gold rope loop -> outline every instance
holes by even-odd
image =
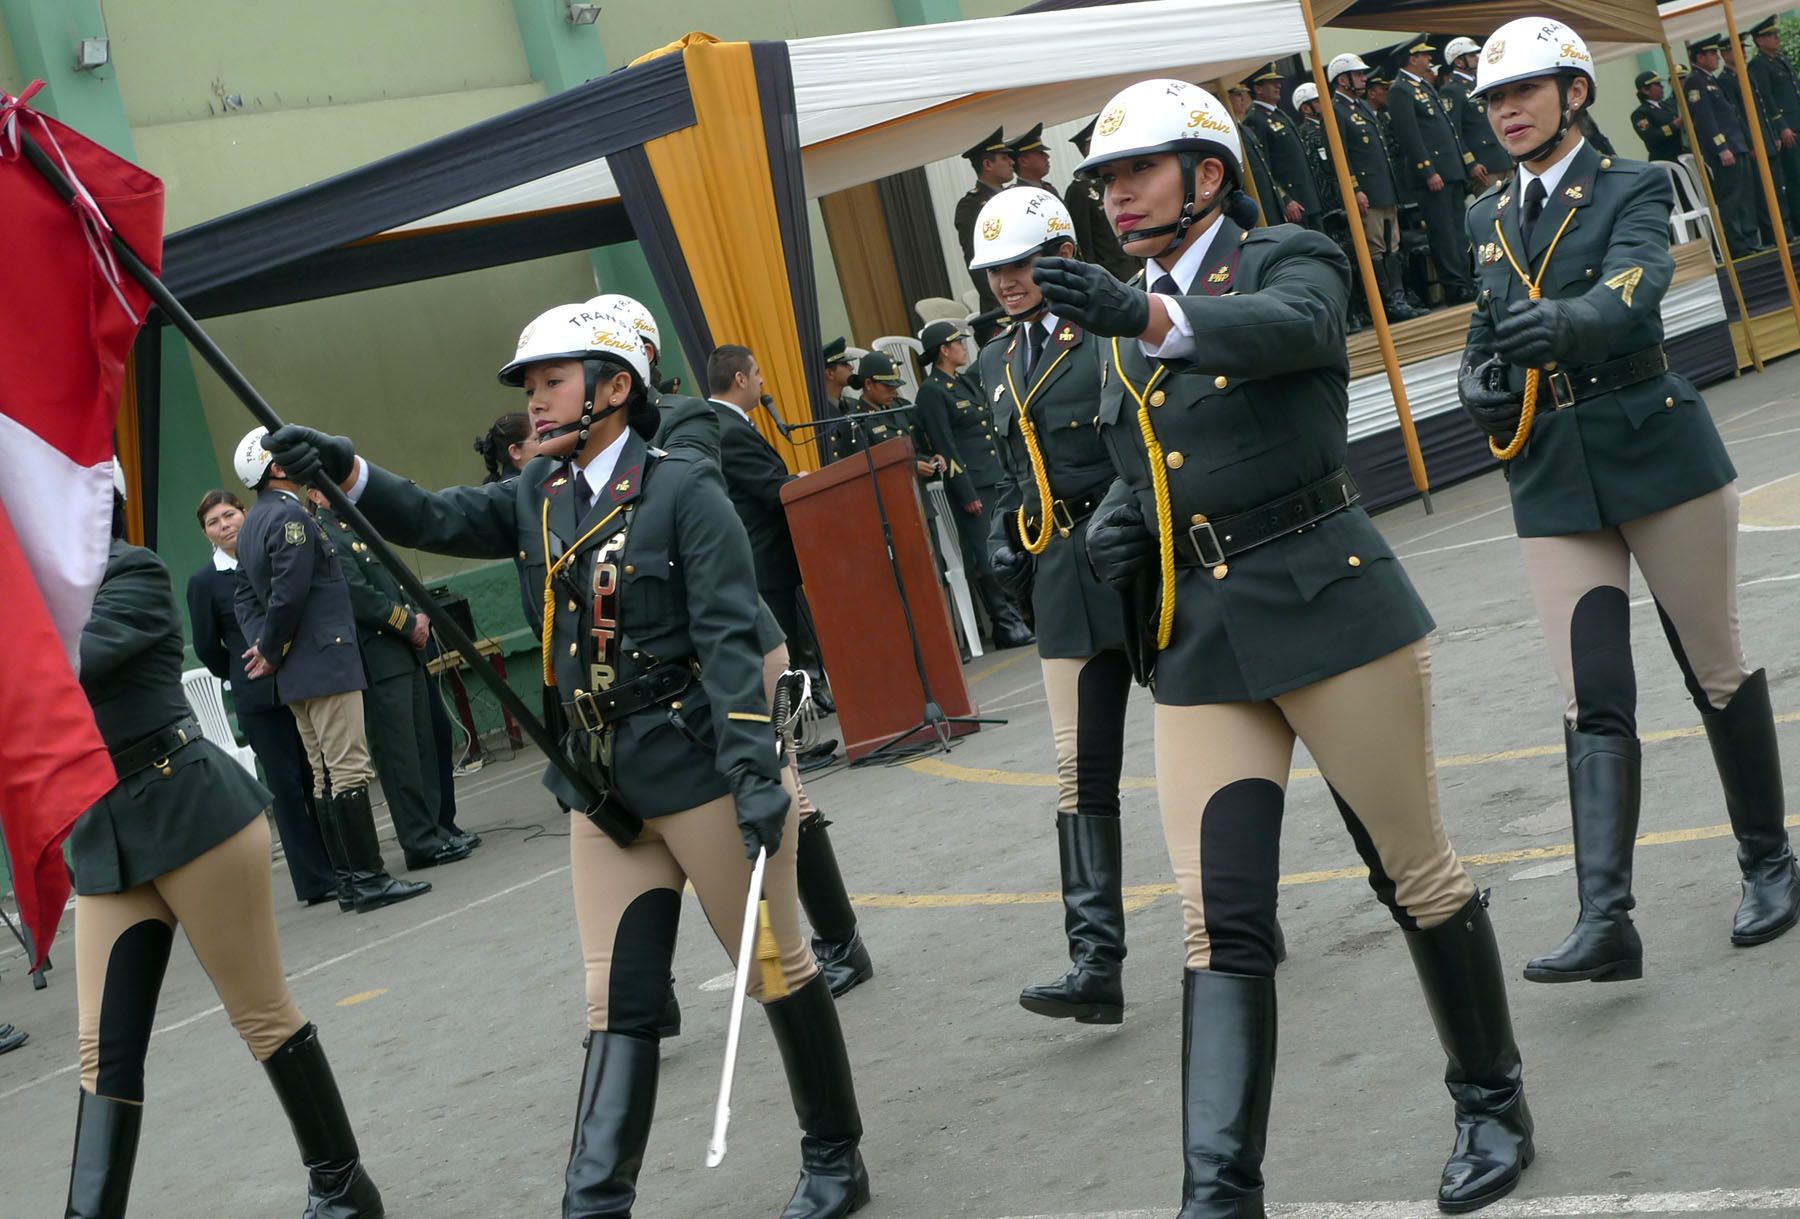
[[[1028,407],[1051,373],[1073,348],[1065,348],[1048,367],[1024,397],[1019,396],[1009,362],[1005,368],[1006,379],[1016,405],[1022,439],[1025,445],[1040,504],[1040,531],[1034,539],[1030,534],[1026,511],[1022,505],[1018,512],[1018,527],[1021,540],[1030,555],[1040,555],[1047,549],[1054,530],[1051,489],[1047,472],[1047,465],[1037,438],[1035,427],[1030,419]]]
[[[1165,455],[1151,423],[1148,395],[1167,372],[1167,365],[1160,365],[1140,392],[1123,372],[1118,337],[1112,340],[1112,354],[1120,382],[1138,406],[1137,422],[1146,447],[1157,520],[1161,589],[1157,638],[1158,651],[1166,649],[1170,642],[1175,613],[1175,565],[1172,509]]]
[[[554,671],[553,638],[555,615],[555,596],[552,579],[578,552],[586,542],[623,510],[623,504],[617,507],[583,535],[553,564],[549,563],[548,497],[542,501],[541,523],[543,552],[547,568],[543,591],[543,622],[540,642],[543,682],[546,687],[557,686]]]
[[[1490,437],[1487,442],[1492,455],[1502,461],[1514,460],[1525,446],[1533,428],[1542,379],[1542,369],[1532,368],[1527,370],[1520,418],[1514,437],[1502,448]],[[1500,246],[1528,291],[1529,300],[1541,300],[1541,281],[1558,244],[1576,213],[1570,209],[1546,251],[1535,279],[1531,278],[1520,264],[1507,242],[1497,216],[1494,223]]]

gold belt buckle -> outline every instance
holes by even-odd
[[[1066,538],[1071,536],[1074,522],[1065,501],[1059,498],[1052,501],[1051,508],[1051,516],[1058,528],[1060,536]]]

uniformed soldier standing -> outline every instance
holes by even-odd
[[[1013,175],[1014,163],[1011,148],[1005,140],[1002,129],[996,129],[992,134],[963,153],[976,174],[976,183],[958,201],[954,211],[954,224],[965,261],[972,255],[975,222],[984,204],[1008,184]],[[983,276],[970,275],[980,300],[979,312],[990,312],[998,307]]]
[[[1653,71],[1643,71],[1634,79],[1639,105],[1632,113],[1631,120],[1645,146],[1648,160],[1678,162],[1681,155],[1688,151],[1682,118],[1678,107],[1665,101],[1665,87],[1661,77]]]
[[[1292,107],[1299,116],[1298,130],[1323,208],[1319,229],[1332,239],[1354,265],[1353,241],[1348,227],[1352,222],[1344,204],[1327,143],[1317,86],[1309,80],[1296,86],[1292,95]],[[1360,276],[1353,276],[1347,331],[1354,332],[1369,324],[1372,319]],[[1358,206],[1366,206],[1366,196],[1360,196]]]
[[[1749,30],[1758,53],[1748,60],[1748,72],[1755,91],[1755,97],[1766,126],[1767,146],[1774,178],[1782,196],[1785,214],[1792,232],[1794,212],[1800,205],[1800,140],[1794,127],[1800,124],[1800,86],[1794,67],[1782,52],[1776,17],[1771,16]]]
[[[1074,238],[1079,249],[1120,277],[1127,277],[1134,272],[1135,262],[1123,253],[1117,237],[1106,218],[1100,190],[1092,181],[1078,176],[1073,178],[1062,195],[1074,225]],[[1070,139],[1081,155],[1085,158],[1098,114]]]
[[[1272,63],[1263,66],[1244,81],[1254,99],[1244,118],[1244,125],[1256,133],[1268,158],[1269,167],[1284,200],[1279,213],[1270,210],[1270,217],[1282,216],[1289,222],[1319,229],[1323,209],[1318,193],[1316,181],[1300,137],[1293,123],[1279,107],[1283,86],[1283,77]]]
[[[1111,478],[1111,466],[1093,428],[1100,392],[1100,341],[1049,311],[1029,271],[1040,253],[1074,253],[1072,220],[1062,202],[1050,192],[1020,189],[996,198],[983,208],[970,270],[988,277],[1014,324],[988,389],[996,427],[1020,488],[1022,506],[995,519],[993,568],[1021,599],[1031,601],[1057,762],[1056,826],[1070,970],[1056,982],[1025,987],[1019,1003],[1036,1014],[1088,1023],[1119,1024],[1124,1012],[1122,971],[1125,949],[1119,788],[1127,701],[1131,682],[1119,595],[1095,579],[1080,549],[1089,518]],[[1117,129],[1117,119],[1103,112],[1094,139],[1101,140]]]
[[[1694,138],[1712,178],[1714,192],[1726,231],[1725,235],[1734,259],[1765,249],[1758,234],[1757,210],[1752,196],[1755,172],[1750,159],[1750,144],[1742,120],[1716,75],[1725,38],[1717,34],[1689,44],[1691,67],[1684,85],[1695,127]]]
[[[1425,40],[1409,47],[1406,67],[1400,74],[1398,91],[1389,98],[1393,133],[1402,166],[1402,186],[1409,190],[1421,209],[1437,275],[1444,288],[1446,304],[1459,304],[1475,299],[1468,270],[1470,251],[1466,240],[1463,187],[1474,158],[1462,146],[1435,90],[1426,78],[1434,48]]]
[[[1529,963],[1525,977],[1544,982],[1641,978],[1643,948],[1632,920],[1631,860],[1638,827],[1641,758],[1630,642],[1629,565],[1637,561],[1714,752],[1744,880],[1732,943],[1755,945],[1782,935],[1800,916],[1800,884],[1784,823],[1784,794],[1766,674],[1749,671],[1739,643],[1735,577],[1738,510],[1735,472],[1700,394],[1667,366],[1661,305],[1674,273],[1665,226],[1672,201],[1666,173],[1645,163],[1603,157],[1572,130],[1571,110],[1587,103],[1594,72],[1581,39],[1562,25],[1547,43],[1531,35],[1553,23],[1528,18],[1495,31],[1479,69],[1492,123],[1522,167],[1515,185],[1485,194],[1470,213],[1470,233],[1482,246],[1482,304],[1472,318],[1459,388],[1466,408],[1508,466],[1508,484],[1531,589],[1562,692],[1579,900],[1579,920],[1562,947]]]
[[[1323,773],[1376,892],[1402,930],[1446,1053],[1458,1135],[1438,1192],[1442,1210],[1471,1211],[1509,1192],[1533,1157],[1532,1130],[1497,948],[1485,904],[1449,843],[1439,811],[1432,746],[1428,614],[1388,545],[1360,507],[1345,466],[1348,370],[1341,325],[1350,272],[1339,248],[1292,225],[1247,229],[1239,133],[1216,98],[1193,84],[1151,79],[1126,88],[1104,112],[1122,116],[1079,168],[1102,178],[1109,215],[1137,217],[1126,250],[1143,256],[1153,296],[1074,259],[1040,260],[1035,275],[1059,312],[1110,338],[1098,427],[1119,475],[1087,534],[1087,551],[1101,576],[1132,591],[1143,613],[1129,621],[1156,698],[1157,793],[1186,923],[1183,1217],[1262,1215],[1262,1162],[1275,1060],[1279,831],[1296,738],[1303,741]]]
[[[1475,40],[1465,37],[1456,37],[1445,46],[1445,60],[1451,69],[1450,77],[1439,92],[1445,109],[1466,153],[1473,157],[1468,169],[1470,193],[1478,193],[1512,170],[1512,162],[1495,137],[1486,117],[1485,103],[1470,95],[1475,79],[1476,62],[1480,46]]]
[[[270,458],[263,444],[267,431],[259,426],[241,438],[234,457],[234,469],[248,489],[260,492],[239,532],[235,614],[249,646],[244,658],[246,675],[253,679],[273,674],[277,698],[291,710],[308,756],[321,833],[337,874],[339,908],[362,913],[424,894],[431,884],[393,879],[383,862],[368,790],[374,778],[369,755],[362,698],[367,681],[357,645],[352,602],[332,541],[302,505],[305,488]]]
[[[1402,276],[1403,266],[1399,216],[1400,190],[1379,114],[1361,95],[1368,86],[1370,67],[1354,52],[1334,56],[1326,69],[1333,91],[1332,103],[1357,194],[1356,201],[1376,275],[1383,287],[1385,309],[1391,321],[1405,321],[1424,316],[1427,311],[1414,308],[1406,298]]]
[[[1049,151],[1042,138],[1043,123],[1039,123],[1008,143],[1008,148],[1013,158],[1015,176],[1011,186],[1030,186],[1047,190],[1055,190],[1047,180],[1051,165]]]
[[[977,512],[961,511],[954,514],[970,584],[980,596],[989,619],[993,646],[999,649],[1027,646],[1035,641],[1011,597],[995,578],[988,541],[1006,480],[993,427],[993,418],[977,376],[960,370],[967,361],[966,332],[954,322],[938,321],[925,326],[918,335],[927,372],[919,387],[919,408],[946,419],[957,457],[974,492]]]
[[[116,786],[76,822],[65,850],[74,879],[81,1080],[66,1215],[69,1219],[118,1219],[125,1215],[145,1103],[145,1059],[176,926],[182,926],[235,1029],[266,1072],[292,1127],[308,1177],[308,1216],[329,1219],[382,1219],[382,1197],[361,1165],[357,1142],[316,1029],[300,1012],[284,977],[273,909],[268,792],[216,744],[204,738],[182,692],[182,625],[167,570],[155,553],[115,539],[80,645],[80,679],[119,777]],[[195,1193],[195,1207],[218,1213]]]
[[[1260,207],[1268,216],[1284,216],[1291,200],[1273,174],[1264,137],[1253,128],[1244,127],[1245,146]],[[1235,120],[1243,124],[1255,108],[1249,88],[1246,84],[1238,83],[1228,86],[1228,98]]]
[[[868,1201],[868,1178],[858,1149],[861,1125],[836,1008],[801,931],[789,821],[792,802],[772,736],[750,547],[716,463],[693,449],[663,452],[645,444],[658,423],[644,351],[628,319],[571,304],[546,312],[525,329],[501,382],[524,388],[542,451],[513,482],[430,493],[355,456],[350,440],[290,426],[268,438],[284,465],[347,485],[374,526],[400,544],[477,558],[521,552],[545,589],[544,666],[570,706],[565,752],[617,806],[644,818],[636,839],[620,843],[581,813],[571,817],[571,871],[587,980],[589,1037],[562,1206],[567,1219],[629,1215],[654,1109],[659,1063],[657,1027],[664,1004],[684,885],[690,881],[721,944],[735,957],[754,855],[768,851],[764,891],[787,995],[766,992],[758,970],[747,985],[769,1016],[802,1126],[802,1174],[784,1219],[841,1219]],[[545,782],[572,804],[581,797],[554,768]]]
[[[845,398],[845,392],[854,373],[854,364],[847,355],[847,340],[840,336],[825,344],[822,349],[826,398],[818,421],[824,425],[815,431],[821,466],[828,465],[840,456],[831,445],[835,421],[854,408],[854,404]]]

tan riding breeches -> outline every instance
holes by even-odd
[[[1432,928],[1454,915],[1475,889],[1449,842],[1439,812],[1432,744],[1429,649],[1422,640],[1354,669],[1262,702],[1156,706],[1156,780],[1165,836],[1183,907],[1188,968],[1272,977],[1280,827],[1294,741],[1303,740],[1327,781],[1378,897],[1404,928]]]
[[[1749,675],[1739,638],[1736,584],[1738,494],[1734,483],[1716,491],[1615,527],[1580,534],[1520,539],[1527,574],[1553,666],[1565,697],[1567,722],[1580,731],[1605,735],[1636,736],[1636,682],[1630,647],[1629,566],[1634,557],[1658,608],[1665,635],[1681,667],[1691,698],[1722,710]]]
[[[1125,715],[1132,679],[1125,653],[1110,649],[1085,658],[1041,658],[1043,680],[1056,753],[1058,787],[1057,812],[1119,816],[1118,792],[1122,763]]]
[[[1365,234],[1372,257],[1378,258],[1400,253],[1400,241],[1396,207],[1372,207],[1362,219]]]
[[[283,974],[273,910],[270,829],[260,815],[233,836],[188,863],[121,893],[77,896],[75,920],[81,1087],[92,1094],[142,1103],[144,1064],[158,996],[176,925],[181,925],[236,1029],[258,1061],[266,1060],[305,1023]]]
[[[350,691],[290,704],[312,771],[315,797],[324,798],[328,780],[332,791],[338,794],[370,786],[374,777],[367,743],[362,691]]]
[[[732,963],[737,955],[752,866],[736,823],[734,802],[728,795],[688,810],[646,820],[640,837],[628,847],[620,847],[581,814],[571,814],[571,863],[577,922],[585,963],[589,1029],[653,1037],[666,999],[684,883],[691,883],[713,931]],[[798,818],[790,813],[778,850],[767,862],[764,886],[784,978],[789,991],[807,982],[818,970],[801,924],[795,867]],[[752,969],[748,993],[765,1003],[760,970]],[[791,793],[791,772],[783,776]]]

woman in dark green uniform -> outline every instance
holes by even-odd
[[[1088,529],[1087,550],[1102,578],[1132,588],[1156,701],[1157,791],[1186,926],[1184,1087],[1186,1166],[1182,1219],[1262,1216],[1262,1157],[1275,1059],[1275,940],[1280,828],[1295,739],[1314,756],[1379,898],[1402,929],[1449,1063],[1445,1077],[1455,1104],[1456,1140],[1438,1191],[1442,1210],[1473,1211],[1510,1191],[1533,1156],[1532,1131],[1496,944],[1484,902],[1448,842],[1439,811],[1430,729],[1429,616],[1393,554],[1356,501],[1345,463],[1348,367],[1342,328],[1350,273],[1341,249],[1295,224],[1253,229],[1255,206],[1242,192],[1242,138],[1226,107],[1200,87],[1169,79],[1131,85],[1104,107],[1083,172],[1098,175],[1126,251],[1145,260],[1153,294],[1120,283],[1101,267],[1066,259],[1041,259],[1034,274],[1058,314],[1085,325],[1107,352],[1098,428],[1120,476]]]
[[[1080,550],[1090,516],[1113,478],[1112,466],[1093,426],[1100,396],[1101,340],[1055,314],[1030,276],[1034,260],[1043,255],[1074,255],[1073,223],[1065,204],[1049,191],[1017,186],[987,201],[976,224],[971,271],[984,273],[1012,322],[988,393],[1001,443],[1007,448],[1023,509],[996,515],[991,543],[994,572],[1022,600],[1030,600],[1057,758],[1056,825],[1070,969],[1058,981],[1024,988],[1019,1003],[1034,1014],[1114,1025],[1123,1019],[1122,964],[1125,954],[1119,786],[1127,700],[1131,684],[1120,597],[1094,577]]]
[[[1470,325],[1460,384],[1463,403],[1505,466],[1529,582],[1562,694],[1579,902],[1578,922],[1560,948],[1527,964],[1526,978],[1543,982],[1641,978],[1642,944],[1632,921],[1631,863],[1639,816],[1641,757],[1630,641],[1629,566],[1636,560],[1712,746],[1744,880],[1730,940],[1741,947],[1773,940],[1800,919],[1800,883],[1785,827],[1784,795],[1767,674],[1749,670],[1739,642],[1736,591],[1738,499],[1735,471],[1700,394],[1666,365],[1661,305],[1674,273],[1666,229],[1672,194],[1661,167],[1604,155],[1585,141],[1574,120],[1594,100],[1593,66],[1579,37],[1558,22],[1534,17],[1509,23],[1488,39],[1474,93],[1487,99],[1488,120],[1521,167],[1516,181],[1484,193],[1469,214],[1482,291]]]
[[[145,1102],[144,1067],[159,993],[178,923],[182,926],[237,1032],[265,1069],[292,1126],[309,1176],[307,1219],[380,1219],[384,1212],[379,1192],[362,1167],[356,1141],[315,1027],[300,1013],[283,974],[273,908],[268,792],[219,746],[203,738],[180,686],[184,648],[179,615],[167,569],[153,552],[115,540],[80,646],[80,678],[119,777],[116,787],[77,821],[65,849],[74,879],[81,1088],[66,1214],[69,1219],[123,1219],[126,1209]],[[191,1211],[217,1213],[217,1206],[196,1193]]]
[[[546,312],[527,327],[500,380],[523,389],[542,451],[514,481],[430,493],[355,456],[350,440],[289,426],[268,438],[284,467],[310,479],[319,470],[348,488],[373,525],[396,543],[473,558],[518,555],[544,592],[543,653],[546,682],[561,690],[571,722],[564,749],[622,807],[644,819],[636,839],[618,842],[580,812],[571,817],[571,862],[577,921],[586,965],[589,1038],[564,1194],[564,1219],[629,1216],[655,1103],[659,1063],[657,1027],[664,1008],[683,886],[690,881],[722,946],[735,955],[755,854],[769,851],[764,886],[786,995],[768,994],[754,971],[748,987],[768,1012],[803,1130],[801,1179],[783,1219],[839,1219],[864,1205],[870,1190],[858,1147],[861,1124],[836,1008],[802,933],[788,826],[793,793],[784,786],[764,686],[750,548],[716,465],[697,452],[653,450],[639,434],[656,428],[647,358],[629,319],[572,303]],[[545,782],[573,807],[585,804],[556,769]]]

